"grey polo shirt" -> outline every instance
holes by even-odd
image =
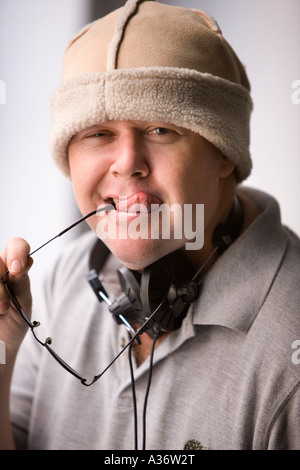
[[[183,450],[189,441],[198,441],[198,447],[208,449],[300,449],[300,367],[293,347],[300,338],[300,240],[281,225],[278,205],[273,198],[257,191],[243,189],[263,208],[263,212],[233,245],[214,264],[205,280],[200,297],[190,308],[181,328],[168,336],[155,351],[152,380],[147,409],[146,434],[146,449],[170,449]],[[33,449],[134,449],[134,419],[130,376],[127,351],[122,355],[97,383],[88,388],[58,366],[46,350],[35,343],[31,335],[27,335],[20,352],[15,370],[11,402],[12,418],[19,447]],[[94,234],[87,234],[71,245],[54,266],[44,286],[41,297],[36,300],[33,318],[41,321],[40,336],[44,339],[50,335],[53,339],[53,348],[82,375],[90,378],[102,371],[122,348],[127,338],[127,329],[116,324],[104,303],[100,305],[83,276],[88,270],[90,251],[95,241]],[[134,369],[138,416],[139,447],[142,441],[142,414],[149,369],[149,359]],[[118,261],[110,255],[101,274],[111,299],[119,292],[116,276]]]

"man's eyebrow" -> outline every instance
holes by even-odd
[[[95,125],[77,132],[73,135],[69,141],[68,146],[73,143],[78,141],[82,138],[81,137],[85,135],[84,132],[88,133],[89,131],[93,132],[91,131],[99,129],[102,127],[105,127],[105,124],[101,123],[96,125]]]

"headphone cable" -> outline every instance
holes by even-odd
[[[149,372],[148,381],[145,395],[143,411],[143,450],[147,449],[146,448],[146,415],[148,399],[151,383],[152,378],[153,364],[155,345],[157,340],[159,336],[159,331],[155,333],[152,344],[150,357]],[[138,429],[137,408],[137,404],[135,387],[135,383],[133,367],[132,358],[132,354],[133,342],[129,346],[129,364],[130,368],[131,384],[133,401],[134,423],[134,434],[135,450],[138,451]]]
[[[160,330],[156,331],[153,339],[150,357],[149,371],[148,382],[144,401],[143,416],[143,445],[142,450],[146,450],[146,415],[148,398],[150,390],[152,376],[154,355],[155,345],[160,333],[159,331]]]
[[[133,401],[134,421],[134,433],[135,449],[137,452],[138,448],[138,434],[137,413],[137,406],[135,388],[135,384],[133,368],[132,359],[132,354],[133,342],[131,342],[129,348],[129,355],[128,353],[129,358],[129,362],[131,379],[131,384]]]

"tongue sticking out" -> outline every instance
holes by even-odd
[[[151,211],[151,205],[160,205],[163,203],[160,199],[153,196],[147,193],[141,192],[135,194],[128,198],[126,197],[120,197],[119,201],[116,204],[116,210],[120,212],[137,213],[137,212],[150,213]]]

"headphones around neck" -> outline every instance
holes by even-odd
[[[123,266],[117,272],[122,292],[117,299],[111,303],[98,275],[107,257],[110,252],[100,240],[95,245],[91,258],[91,270],[86,277],[99,301],[105,301],[109,305],[109,309],[118,324],[124,323],[132,335],[137,333],[131,325],[138,324],[140,333],[146,331],[152,337],[163,331],[171,331],[179,329],[191,303],[197,299],[205,275],[200,276],[201,272],[213,255],[217,252],[221,254],[236,240],[242,229],[244,218],[242,207],[236,196],[226,222],[219,224],[214,231],[212,241],[215,248],[211,254],[196,273],[183,253],[177,250],[154,262],[140,273]]]

